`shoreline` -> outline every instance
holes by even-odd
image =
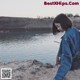
[[[10,62],[5,64],[0,62],[0,71],[2,67],[3,68],[12,68],[12,79],[10,80],[53,80],[54,76],[55,77],[57,70],[59,66],[57,66],[47,63],[45,64],[39,61],[35,60],[28,60],[26,61],[16,61]],[[68,80],[79,80],[80,78],[80,70],[75,70],[73,71],[69,71],[69,72],[66,77],[67,79]]]

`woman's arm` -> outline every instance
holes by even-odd
[[[71,67],[72,63],[72,54],[70,48],[69,41],[65,38],[63,38],[62,41],[62,54],[61,59],[60,66],[55,77],[55,80],[63,80],[66,74],[67,74]]]

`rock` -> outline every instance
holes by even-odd
[[[15,63],[17,62],[12,62],[4,64],[2,64],[0,65],[0,69],[4,67],[7,68],[5,67],[9,68],[7,67],[12,68],[12,79],[10,80],[53,80],[53,78],[54,78],[59,67],[60,66],[54,66],[51,64],[47,63],[45,64],[39,61],[35,60],[31,60],[27,61],[23,61],[18,63],[18,61],[16,65]],[[73,71],[69,71],[67,75],[65,76],[65,80],[80,80],[80,70],[75,70]]]
[[[44,67],[49,68],[54,68],[54,66],[49,63],[46,63],[44,66]]]
[[[31,65],[30,66],[36,65],[42,67],[43,65],[43,63],[39,61],[35,60],[33,60]]]
[[[21,65],[21,66],[16,69],[16,70],[23,71],[23,72],[26,71],[26,67],[23,65]]]

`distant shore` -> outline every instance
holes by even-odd
[[[32,31],[50,31],[51,33],[52,25],[54,18],[48,18],[50,17],[46,18],[24,18],[10,17],[0,17],[0,32],[13,32],[17,31],[15,32],[20,31],[18,32],[25,31],[23,32]],[[80,17],[70,17],[71,21],[72,21],[73,25],[74,26],[78,28],[80,28]]]
[[[9,31],[7,32],[11,31],[9,32],[17,31],[21,31],[19,32],[24,31],[38,31],[36,30],[43,31],[47,31],[45,30],[49,31],[48,30],[50,31],[52,26],[52,20],[54,19],[50,18],[41,18],[43,19],[39,18],[34,19],[36,18],[20,18],[14,17],[16,18],[12,17],[0,17],[0,31],[4,31],[2,32]]]
[[[16,61],[5,63],[7,64],[0,62],[0,71],[2,67],[3,68],[12,68],[12,79],[10,80],[53,80],[54,76],[55,77],[57,70],[59,66],[56,66],[48,63],[44,64],[42,62],[35,60],[30,60],[26,61],[20,61],[22,62],[18,61]],[[80,80],[80,70],[75,70],[73,71],[69,71],[66,77],[67,79],[68,80]],[[1,76],[1,72],[0,74]]]

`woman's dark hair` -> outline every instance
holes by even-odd
[[[56,28],[55,23],[60,23],[62,28],[66,31],[68,28],[72,27],[72,23],[68,17],[64,14],[59,14],[56,18],[55,16],[55,20],[54,18],[52,29],[54,35],[55,34],[61,31],[57,30],[57,26]]]

